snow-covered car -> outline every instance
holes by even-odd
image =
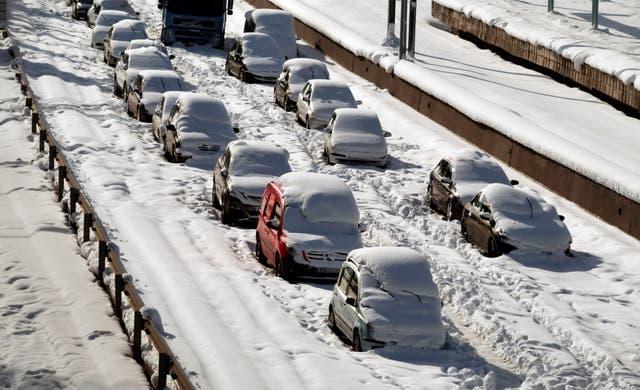
[[[172,70],[144,70],[139,72],[136,78],[131,85],[126,101],[128,114],[135,117],[140,121],[147,122],[151,121],[152,116],[161,99],[163,93],[169,91],[185,91],[185,84],[183,78],[176,72]]]
[[[397,247],[358,248],[349,253],[347,261],[343,263],[332,297],[329,308],[328,324],[335,331],[343,334],[350,340],[353,351],[364,351],[389,345],[394,345],[428,349],[439,349],[444,346],[446,335],[442,321],[441,304],[438,289],[432,278],[429,264],[426,258],[412,249]]]
[[[150,47],[155,47],[157,48],[166,54],[168,54],[167,48],[160,40],[156,39],[134,39],[129,42],[126,48],[123,52],[130,50],[141,48]]]
[[[93,4],[93,0],[71,0],[69,4],[71,8],[71,15],[73,19],[80,20],[86,20],[88,11]]]
[[[103,11],[109,10],[126,11],[127,4],[126,0],[94,0],[87,12],[86,21],[88,26],[91,27],[98,25],[99,14]]]
[[[114,24],[109,30],[105,39],[105,43],[103,55],[104,62],[113,67],[121,57],[122,53],[126,50],[130,41],[134,39],[147,39],[146,24],[140,20],[132,19],[125,19]]]
[[[103,50],[105,42],[104,41],[111,26],[120,21],[132,18],[127,12],[118,10],[103,10],[98,16],[95,26],[92,31],[91,38],[91,46]]]
[[[385,136],[391,135],[382,129],[378,116],[374,111],[354,108],[340,108],[335,110],[325,130],[324,139],[324,157],[330,165],[339,162],[349,162],[374,164],[379,167],[384,167],[388,164],[387,147]]]
[[[227,55],[226,64],[226,70],[228,74],[234,76],[243,81],[248,82],[271,82],[275,81],[282,69],[283,64],[285,60],[275,42],[270,36],[260,33],[244,33],[238,37],[235,44]]]
[[[464,207],[478,192],[489,184],[496,183],[515,185],[519,183],[515,180],[510,181],[500,165],[487,154],[481,151],[472,149],[463,149],[441,160],[431,172],[427,192],[427,202],[431,208],[443,214],[447,220],[460,219]]]
[[[169,161],[176,162],[183,162],[189,159],[215,161],[225,149],[228,143],[237,139],[231,123],[230,118],[225,106],[221,101],[207,95],[198,93],[181,93],[178,98],[169,117],[164,137],[164,150]]]
[[[221,219],[223,223],[228,224],[247,221],[253,221],[257,218],[260,202],[265,189],[269,182],[291,170],[288,160],[289,155],[286,149],[265,141],[251,141],[239,140],[229,143],[224,154],[219,158],[213,172],[213,206],[221,210]]]
[[[268,184],[262,198],[256,231],[256,256],[261,263],[273,266],[277,275],[291,282],[296,281],[299,276],[306,276],[335,278],[350,251],[362,247],[359,225],[359,212],[354,196],[345,183],[335,176],[308,172],[293,172],[285,174]]]
[[[297,100],[297,120],[308,128],[325,128],[327,125],[334,111],[339,108],[356,108],[358,104],[349,88],[345,83],[331,80],[310,80],[305,85]]]
[[[274,98],[276,103],[288,111],[296,109],[296,104],[298,96],[307,82],[313,79],[329,79],[330,75],[328,70],[326,64],[318,60],[306,58],[295,58],[286,61],[274,87]]]
[[[563,252],[570,256],[571,235],[563,221],[565,217],[559,216],[554,206],[547,203],[541,198],[505,184],[490,184],[478,193],[470,202],[465,205],[461,221],[461,231],[464,237],[471,243],[479,247],[482,253],[492,258],[516,249],[547,253],[556,253]]]
[[[287,11],[271,9],[256,9],[245,12],[245,18],[244,33],[257,32],[266,34],[272,37],[286,59],[296,58],[298,54],[294,24],[294,20],[292,14]]]
[[[173,70],[169,56],[162,51],[155,47],[145,47],[127,51],[123,54],[121,60],[117,62],[114,77],[114,94],[119,97],[126,97],[128,93],[128,88],[135,79],[140,71],[149,69],[162,70]]]
[[[163,93],[154,111],[152,118],[152,132],[155,139],[159,141],[163,141],[169,116],[179,96],[183,92],[173,91]]]

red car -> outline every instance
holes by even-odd
[[[285,174],[267,185],[261,201],[256,232],[256,256],[261,263],[273,266],[277,275],[291,282],[302,276],[329,278],[336,278],[350,250],[362,247],[359,223],[359,212],[353,195],[348,187],[339,179],[333,176],[314,173],[293,172]]]

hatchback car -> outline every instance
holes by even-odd
[[[155,47],[146,47],[127,51],[123,54],[122,58],[116,65],[114,77],[114,94],[119,97],[126,97],[128,93],[128,88],[135,79],[140,71],[149,69],[160,70],[173,70],[170,58],[162,51]]]
[[[276,274],[291,282],[296,281],[299,276],[306,276],[335,278],[348,254],[351,250],[362,247],[359,225],[359,212],[353,195],[348,187],[337,177],[323,174],[304,172],[293,172],[285,174],[267,185],[261,201],[256,232],[256,255],[259,261],[274,267]]]
[[[185,86],[183,78],[176,72],[172,70],[144,70],[139,72],[130,89],[126,101],[128,114],[144,122],[150,122],[153,114],[164,92],[171,91],[185,91]]]
[[[105,39],[105,43],[103,55],[104,62],[111,66],[114,66],[120,58],[122,54],[127,48],[130,41],[134,39],[147,39],[146,24],[140,20],[132,19],[125,19],[114,24],[109,30]]]
[[[102,49],[104,48],[104,41],[110,28],[119,21],[132,18],[130,14],[121,10],[102,10],[96,19],[95,26],[92,31],[91,40],[91,47]]]
[[[288,111],[296,109],[296,104],[298,96],[307,82],[313,79],[329,79],[330,75],[325,63],[317,60],[305,58],[295,58],[286,61],[274,87],[274,98],[276,103]]]
[[[271,9],[257,9],[246,12],[245,19],[244,32],[257,32],[266,34],[272,37],[286,59],[296,58],[298,54],[294,24],[294,20],[292,14],[287,11]]]
[[[500,165],[487,154],[478,150],[464,149],[441,160],[431,172],[427,189],[427,201],[431,208],[444,214],[447,220],[460,219],[464,205],[470,201],[480,190],[489,184],[496,183],[516,185],[519,181],[509,180]]]
[[[88,11],[93,4],[93,0],[70,0],[71,11],[71,15],[73,19],[80,20],[86,20]]]
[[[152,116],[152,133],[155,139],[159,141],[163,141],[169,116],[179,96],[183,92],[175,91],[170,91],[162,94]]]
[[[227,55],[226,63],[225,67],[228,74],[234,76],[243,81],[248,82],[271,82],[275,81],[281,70],[285,60],[275,42],[270,36],[260,33],[245,33],[240,35],[231,50]]]
[[[219,100],[204,94],[194,93],[181,93],[178,98],[169,116],[164,137],[164,150],[169,161],[176,162],[183,162],[189,159],[207,163],[211,162],[211,166],[225,149],[228,143],[237,139],[231,123],[229,115],[223,103]]]
[[[325,128],[327,125],[334,111],[339,108],[356,108],[358,103],[355,99],[349,88],[345,83],[328,80],[310,80],[305,85],[297,100],[297,120],[308,128]]]
[[[364,351],[390,345],[397,345],[428,349],[439,349],[444,346],[446,337],[441,314],[441,302],[437,286],[433,281],[429,264],[426,258],[412,249],[396,247],[359,248],[350,252],[346,261],[342,266],[332,297],[329,308],[328,324],[335,331],[343,334],[349,340],[354,351]]]
[[[213,173],[213,206],[221,210],[221,219],[223,223],[228,224],[240,222],[255,221],[258,215],[259,205],[266,186],[269,182],[291,170],[288,160],[289,155],[286,149],[264,141],[248,141],[240,140],[229,143],[224,153],[218,160]]]
[[[324,138],[324,156],[329,164],[334,164],[338,162],[345,162],[374,164],[379,167],[386,167],[388,160],[385,136],[391,135],[383,130],[378,117],[374,111],[351,108],[341,108],[335,110],[325,131]]]
[[[461,230],[464,237],[471,243],[479,247],[482,253],[491,258],[516,249],[548,253],[563,252],[570,256],[571,235],[563,222],[564,217],[559,216],[554,206],[547,203],[541,198],[504,184],[490,184],[478,193],[471,201],[465,205],[461,221]]]

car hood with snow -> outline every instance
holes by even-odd
[[[183,79],[178,73],[172,70],[143,70],[138,73],[143,77],[142,88],[142,102],[148,114],[149,113],[153,113],[163,94],[168,91],[183,91],[185,88]]]
[[[504,184],[491,184],[483,190],[480,200],[489,206],[495,225],[494,229],[503,236],[504,242],[519,249],[549,252],[561,252],[567,250],[570,246],[572,238],[570,233],[565,225],[561,220],[554,206],[545,202],[542,198],[527,193]]]
[[[396,247],[359,248],[349,253],[349,258],[359,264],[360,280],[360,304],[361,312],[369,329],[369,336],[375,340],[422,348],[437,349],[443,346],[446,338],[441,315],[441,302],[437,287],[433,281],[429,264],[426,258],[412,249]]]
[[[463,205],[471,201],[476,194],[489,184],[496,183],[510,185],[510,181],[500,165],[487,154],[476,149],[464,149],[447,158],[452,167],[453,179],[453,183],[455,183],[455,191],[461,204]]]

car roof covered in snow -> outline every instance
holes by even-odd
[[[166,48],[164,44],[160,41],[156,39],[135,39],[130,41],[128,46],[128,50],[131,50],[139,48],[150,47],[155,47],[164,52],[166,52]]]
[[[209,120],[215,118],[223,119],[224,122],[230,122],[228,113],[223,102],[206,94],[200,93],[193,93],[187,92],[179,95],[177,102],[183,106],[182,112],[187,113],[191,117]]]
[[[299,68],[314,68],[323,69],[328,75],[328,70],[327,65],[323,62],[315,59],[307,58],[294,58],[288,60],[284,62],[283,67],[284,70]]]
[[[123,10],[111,9],[104,9],[100,11],[99,17],[105,17],[112,18],[116,17],[120,19],[124,18],[122,17],[130,18],[132,17],[129,13]]]
[[[366,109],[348,108],[339,108],[334,111],[336,119],[333,130],[338,129],[345,132],[355,131],[353,132],[362,132],[382,134],[382,128],[378,116],[375,111]]]
[[[335,89],[342,88],[349,88],[347,84],[341,81],[332,80],[318,79],[315,79],[307,81],[315,88],[316,87],[329,88],[337,88]]]
[[[495,183],[510,184],[509,180],[503,170],[497,162],[486,153],[476,149],[467,148],[459,151],[445,158],[451,163],[455,181],[480,181],[488,183]]]
[[[139,75],[146,79],[151,78],[156,78],[177,79],[182,80],[182,76],[180,74],[173,70],[148,69],[140,71]]]
[[[412,249],[403,247],[372,247],[356,249],[350,252],[349,258],[361,267],[365,267],[375,278],[383,289],[390,291],[408,291],[421,296],[438,297],[438,290],[432,279],[429,263],[424,256]]]
[[[229,143],[227,148],[231,153],[231,157],[230,170],[233,175],[260,175],[279,176],[292,170],[288,162],[289,154],[287,150],[270,142],[255,140],[237,140]]]
[[[243,49],[243,55],[251,57],[267,57],[284,58],[277,44],[273,38],[267,34],[256,32],[252,32],[250,33],[244,33],[238,38],[242,41]]]
[[[146,27],[146,23],[140,20],[136,19],[125,19],[119,21],[113,25],[114,30],[117,29],[129,29],[144,30]]]
[[[357,224],[359,220],[359,211],[354,197],[351,191],[342,180],[334,176],[323,174],[307,172],[290,172],[275,180],[283,192],[286,206],[298,208],[309,223],[323,223],[340,222],[348,224]]]
[[[548,205],[538,197],[527,193],[508,185],[495,183],[487,186],[483,189],[480,200],[491,207],[492,211],[497,211],[505,213],[534,217],[543,212],[541,201]]]

